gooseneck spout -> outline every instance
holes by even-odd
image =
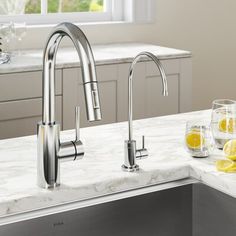
[[[129,70],[128,87],[128,94],[129,92],[128,99],[128,117],[129,137],[130,142],[133,138],[133,127],[132,123],[133,119],[133,75],[135,66],[140,59],[144,57],[147,57],[151,59],[156,65],[160,72],[162,80],[163,90],[162,92],[163,96],[168,96],[168,91],[167,80],[165,72],[163,67],[161,63],[157,57],[153,54],[149,52],[141,52],[135,57],[131,65]]]
[[[100,106],[98,96],[96,73],[94,59],[91,47],[85,35],[80,28],[70,23],[62,23],[55,27],[48,38],[43,57],[43,111],[42,118],[43,124],[53,124],[56,122],[55,115],[55,67],[57,51],[62,38],[66,36],[70,38],[73,43],[78,54],[80,59],[85,96],[87,115],[89,121],[99,120],[101,117]]]
[[[142,142],[142,149],[136,149],[136,142],[133,138],[133,75],[135,66],[139,60],[143,57],[147,57],[151,59],[156,65],[160,72],[161,78],[162,78],[163,92],[162,90],[163,96],[168,96],[168,91],[167,80],[165,72],[163,67],[159,59],[153,54],[149,52],[141,52],[134,58],[129,70],[128,85],[128,140],[125,141],[125,161],[123,166],[122,164],[122,169],[125,171],[134,172],[132,171],[136,171],[140,168],[139,167],[136,163],[136,159],[142,159],[147,157],[148,155],[147,149],[145,147],[145,142],[144,137],[143,135]]]
[[[94,59],[91,47],[85,35],[80,28],[70,23],[62,23],[55,27],[52,31],[47,41],[43,56],[43,103],[42,122],[39,123],[37,131],[38,135],[38,171],[37,173],[38,185],[43,188],[50,188],[55,187],[60,184],[59,167],[60,161],[76,160],[82,158],[84,154],[82,142],[80,141],[79,132],[79,109],[77,106],[75,110],[76,116],[76,137],[74,141],[60,143],[60,126],[57,122],[55,116],[55,68],[57,51],[62,38],[66,36],[71,39],[74,45],[80,59],[86,108],[87,112],[87,117],[89,121],[101,120],[101,114],[98,87],[96,76],[96,72]]]

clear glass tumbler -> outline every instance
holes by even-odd
[[[224,146],[226,142],[232,139],[236,139],[236,101],[227,99],[220,99],[213,101],[212,107],[211,124],[212,133],[217,147],[219,149],[223,149]]]
[[[11,22],[9,23],[0,23],[0,35],[1,43],[0,60],[0,64],[2,64],[6,63],[10,61],[10,51],[9,47],[10,41],[12,37],[12,24]]]
[[[214,148],[214,140],[211,132],[211,128],[209,124],[205,121],[190,121],[186,123],[185,143],[186,147],[188,152],[189,152],[192,157],[201,158],[208,157],[212,152]]]
[[[14,26],[13,28],[14,36],[17,42],[16,51],[16,55],[20,56],[22,54],[21,52],[21,48],[23,39],[26,35],[26,29],[27,31],[26,23],[24,22],[20,22],[22,23],[14,23],[13,26]]]

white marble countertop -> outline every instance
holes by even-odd
[[[137,141],[140,141],[142,133],[146,135],[146,145],[149,151],[149,158],[139,161],[141,171],[134,173],[126,173],[121,170],[121,166],[123,162],[123,152],[124,140],[127,136],[127,122],[81,129],[81,136],[85,146],[86,153],[84,159],[73,162],[61,163],[61,186],[54,190],[50,190],[40,189],[36,184],[36,137],[32,136],[2,140],[0,142],[0,217],[6,217],[10,215],[63,204],[67,203],[106,195],[177,180],[188,178],[194,178],[209,186],[219,190],[231,196],[236,197],[236,174],[232,173],[228,174],[216,171],[215,162],[218,159],[224,158],[222,152],[217,150],[211,157],[204,159],[194,159],[186,152],[183,144],[185,129],[185,124],[187,120],[200,119],[210,119],[210,111],[201,111],[195,112],[134,121],[134,134]],[[73,138],[73,131],[65,131],[61,133],[64,140]]]
[[[149,51],[155,54],[161,59],[182,58],[191,56],[190,52],[186,51],[163,47],[158,46],[149,44],[137,43],[121,43],[123,44],[118,44],[96,45],[92,46],[93,51],[95,60],[97,65],[131,62],[134,56],[143,51]],[[6,73],[21,72],[42,70],[42,50],[31,50],[27,51],[23,51],[21,56],[13,56],[8,64],[4,64],[0,65],[0,74]],[[57,68],[66,68],[75,67],[79,66],[79,58],[75,49],[71,48],[59,48],[58,52],[57,61]]]

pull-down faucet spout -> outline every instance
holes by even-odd
[[[43,106],[42,121],[38,125],[38,186],[45,188],[50,188],[59,185],[59,161],[75,160],[83,157],[84,153],[82,143],[79,138],[79,109],[76,107],[76,137],[75,141],[60,143],[60,126],[57,122],[55,116],[55,68],[57,51],[62,38],[66,36],[71,39],[79,56],[82,74],[86,108],[87,110],[87,117],[89,121],[101,120],[101,116],[100,105],[94,58],[90,44],[83,32],[76,26],[70,23],[62,23],[54,28],[49,37],[44,51],[43,60]]]
[[[70,23],[62,23],[55,27],[51,33],[47,42],[46,47],[44,51],[43,62],[43,113],[42,118],[43,124],[54,124],[56,120],[55,119],[55,67],[57,51],[60,43],[62,39],[66,36],[70,38],[74,45],[77,52],[79,56],[80,60],[85,97],[88,121],[101,120],[101,115],[98,96],[97,83],[96,75],[95,64],[91,47],[84,33],[76,26]]]

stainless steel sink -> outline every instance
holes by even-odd
[[[173,188],[174,184],[170,184],[169,189],[165,189],[166,186],[152,189],[149,192],[148,188],[143,189],[139,195],[138,190],[132,191],[132,197],[124,198],[122,194],[114,194],[120,200],[116,200],[112,197],[107,201],[108,197],[106,195],[106,202],[100,200],[96,203],[89,204],[85,207],[79,206],[70,210],[66,207],[64,212],[58,213],[53,207],[51,212],[47,215],[25,220],[21,217],[14,223],[10,223],[0,226],[0,236],[235,236],[236,228],[236,199],[225,194],[200,183],[190,183]]]
[[[76,236],[188,236],[192,235],[192,185],[187,185],[176,188],[131,197],[124,199],[86,207],[61,213],[45,216],[6,225],[0,226],[0,236]]]

